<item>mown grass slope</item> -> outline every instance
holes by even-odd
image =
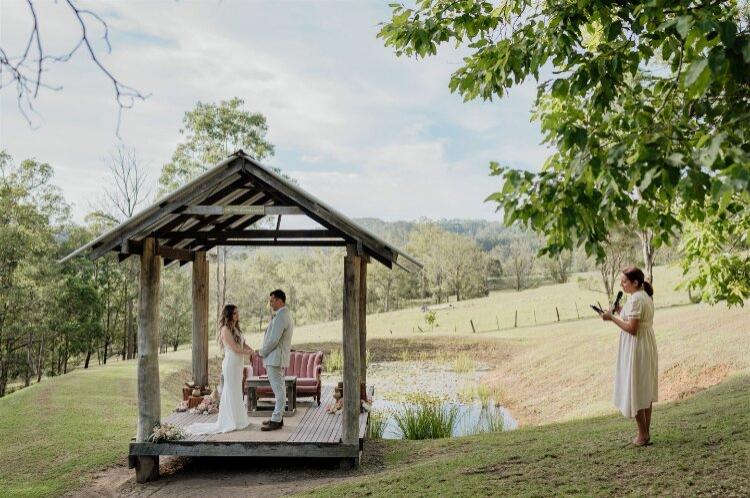
[[[366,461],[361,471],[363,475],[341,484],[318,488],[309,494],[315,496],[545,496],[565,494],[591,496],[629,495],[636,496],[750,496],[750,375],[735,375],[724,383],[684,400],[656,407],[653,414],[651,447],[636,448],[626,444],[634,434],[633,421],[614,415],[521,429],[517,431],[435,441],[388,441],[368,443],[368,454],[376,456]]]

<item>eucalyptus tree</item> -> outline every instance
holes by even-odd
[[[501,178],[501,190],[489,197],[503,211],[506,223],[521,222],[546,236],[542,253],[556,254],[582,245],[588,254],[603,260],[610,227],[623,222],[645,232],[655,248],[673,241],[678,233],[685,233],[683,259],[688,286],[700,288],[706,298],[736,304],[750,296],[750,262],[746,229],[750,223],[750,46],[747,2],[701,0],[654,0],[642,2],[508,0],[503,2],[477,1],[421,0],[412,8],[392,3],[393,17],[382,26],[379,36],[400,55],[423,57],[436,54],[440,45],[458,45],[468,53],[451,77],[448,87],[466,100],[503,98],[511,88],[533,77],[538,89],[533,118],[539,121],[545,141],[554,151],[537,174],[492,163],[491,172]]]

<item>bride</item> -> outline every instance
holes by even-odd
[[[227,304],[221,313],[220,326],[217,335],[217,341],[224,353],[224,358],[222,364],[223,386],[217,421],[213,423],[196,423],[187,427],[186,431],[193,434],[218,434],[243,429],[249,425],[250,419],[247,415],[243,399],[242,373],[244,355],[252,354],[253,350],[245,343],[239,324],[239,311],[235,305]]]

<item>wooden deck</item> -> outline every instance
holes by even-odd
[[[284,426],[281,430],[265,432],[260,431],[262,419],[254,419],[248,428],[223,434],[205,435],[189,435],[184,440],[156,443],[130,443],[129,460],[133,466],[135,456],[158,455],[207,456],[274,457],[351,458],[358,459],[363,446],[363,442],[369,421],[369,413],[360,413],[360,436],[358,445],[345,445],[341,443],[343,413],[331,414],[325,411],[325,407],[333,401],[333,386],[323,386],[320,406],[311,401],[298,402],[296,415],[284,417]],[[183,412],[172,414],[162,421],[182,427],[198,422],[215,422],[217,415],[192,414]]]

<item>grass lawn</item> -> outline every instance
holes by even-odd
[[[130,439],[135,435],[137,415],[136,372],[136,360],[121,362],[113,362],[105,366],[77,370],[66,375],[49,379],[0,399],[0,496],[55,496],[80,486],[89,480],[93,471],[118,463],[125,463]],[[162,378],[189,364],[190,350],[160,356],[160,374]],[[162,413],[170,413],[178,400],[178,393],[162,391]]]
[[[449,357],[460,352],[494,367],[483,379],[524,424],[549,423],[612,413],[611,386],[617,342],[615,329],[595,319],[570,320],[546,325],[489,330],[495,316],[524,303],[555,305],[554,299],[579,297],[584,302],[602,299],[601,295],[578,289],[576,283],[517,292],[492,293],[491,297],[454,304],[456,308],[438,311],[439,326],[434,332],[412,333],[412,324],[424,317],[418,309],[373,315],[368,318],[368,343],[374,361],[399,360],[405,350],[413,357]],[[636,493],[644,488],[613,487],[599,488],[575,487],[580,477],[575,465],[623,457],[621,472],[602,470],[603,482],[638,475],[634,463],[652,454],[702,446],[707,440],[720,459],[725,445],[733,451],[747,450],[747,430],[727,439],[724,426],[747,426],[747,420],[728,408],[719,412],[726,422],[709,419],[709,410],[681,405],[657,407],[654,430],[662,442],[639,453],[627,453],[618,446],[632,431],[632,422],[613,417],[522,430],[516,433],[428,443],[376,443],[368,452],[382,453],[387,472],[397,477],[412,472],[416,484],[422,474],[433,486],[440,483],[438,475],[445,468],[474,469],[474,473],[459,474],[463,483],[477,482],[479,494],[489,485],[522,485],[524,478],[513,470],[515,460],[529,465],[530,477],[546,470],[554,479],[527,491],[540,494],[555,482],[572,486],[568,490],[621,490]],[[135,361],[115,362],[49,379],[0,399],[0,496],[54,496],[83,486],[97,470],[126,462],[128,442],[135,433],[137,406]],[[657,310],[655,327],[660,354],[660,383],[663,399],[677,399],[722,381],[733,373],[750,369],[749,310],[698,305],[671,306],[688,300],[666,284],[677,275],[662,268],[657,271],[657,304],[664,307]],[[181,383],[189,378],[190,349],[160,356],[163,414],[169,414],[178,401]],[[316,348],[341,347],[341,322],[297,328],[294,343]],[[735,380],[717,402],[735,399],[747,406],[747,396],[736,394],[747,388],[748,380]],[[684,425],[663,426],[671,412],[677,424],[679,414],[707,412],[698,418],[685,415]],[[472,334],[467,317],[473,317],[481,332]],[[694,399],[708,407],[705,392]],[[698,461],[694,472],[709,472]],[[210,380],[215,384],[219,372],[210,371]],[[256,346],[261,337],[254,333],[250,338]],[[728,464],[715,472],[729,471],[734,464]],[[665,466],[666,452],[656,459]],[[694,471],[686,462],[684,474]],[[695,494],[678,488],[677,494]],[[723,393],[724,387],[708,392]],[[596,428],[590,435],[587,426]]]
[[[637,449],[626,444],[635,434],[634,421],[615,415],[521,429],[517,431],[434,441],[385,441],[368,443],[365,463],[360,471],[362,475],[343,484],[318,488],[309,494],[317,496],[545,496],[567,494],[590,496],[617,495],[650,496],[750,496],[750,375],[734,375],[722,384],[685,400],[655,407],[652,421],[652,446]]]

